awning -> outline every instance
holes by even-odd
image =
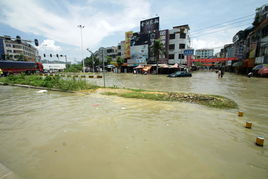
[[[150,70],[152,66],[150,64],[149,66],[145,66],[142,70],[147,72],[148,71]]]
[[[158,66],[161,68],[168,68],[170,67],[166,64],[159,64]]]
[[[260,70],[261,68],[268,67],[268,64],[261,64],[256,66],[252,69],[255,70]]]
[[[135,69],[141,69],[145,67],[142,65],[137,65],[139,66],[135,67]]]
[[[178,68],[179,66],[177,63],[173,65],[169,68]]]
[[[243,65],[243,62],[241,61],[237,62],[236,62],[231,66],[235,67],[239,67]]]

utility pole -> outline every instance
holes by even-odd
[[[94,72],[94,63],[95,65],[94,59],[95,57],[93,52],[89,50],[89,48],[86,49],[91,53],[93,64],[93,74]]]
[[[81,55],[83,66],[83,71],[85,74],[85,68],[83,56],[83,47],[82,34],[82,29],[86,26],[80,25],[79,25],[76,27],[80,28],[81,36]]]
[[[104,62],[104,53],[103,55],[104,48],[102,48],[102,55],[103,69],[103,73],[104,85],[105,88],[105,74],[104,69],[105,71]]]

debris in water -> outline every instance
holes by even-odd
[[[41,90],[37,91],[37,93],[47,93],[49,91],[45,90]]]

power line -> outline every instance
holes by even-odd
[[[224,26],[229,26],[235,24],[239,24],[243,22],[249,21],[250,20],[254,20],[251,18],[247,18],[249,19],[246,19],[234,22],[227,24],[221,24],[221,26],[226,27]],[[218,27],[216,26],[220,26],[218,25],[213,27],[217,27],[215,28],[210,28],[197,31],[194,31],[192,34],[202,33],[202,31],[206,31],[210,30],[211,31],[212,30],[221,28],[222,27]]]
[[[208,32],[204,32],[198,35],[195,35],[190,38],[194,38],[202,36],[208,35],[219,32],[227,30],[229,27],[225,27],[225,28],[220,29],[216,31]],[[249,24],[242,24],[244,25],[234,26],[232,27],[241,27],[241,28]]]
[[[251,14],[246,16],[245,16],[231,20],[223,22],[219,24],[216,24],[214,25],[201,28],[198,29],[192,32],[202,31],[200,30],[206,29],[217,26],[231,22],[238,21],[236,20],[247,18],[255,14]]]

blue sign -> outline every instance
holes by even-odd
[[[194,49],[185,49],[184,52],[185,57],[186,56],[193,55],[194,53]]]

